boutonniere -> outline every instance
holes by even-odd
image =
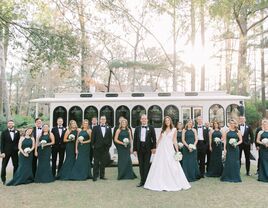
[[[206,129],[206,127],[203,128]]]
[[[149,131],[149,127],[147,127],[146,130]]]
[[[248,126],[245,127],[248,128]]]
[[[108,130],[109,127],[110,126],[106,126]]]
[[[16,131],[15,129],[15,134],[18,133],[17,129]]]

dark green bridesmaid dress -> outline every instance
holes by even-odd
[[[182,162],[182,166],[184,173],[186,177],[189,182],[193,182],[199,179],[200,179],[200,173],[197,160],[197,150],[193,150],[192,152],[189,152],[188,148],[184,146],[182,150],[183,156]],[[187,144],[194,144],[195,140],[195,138],[194,131],[191,129],[189,129],[185,131],[185,140]]]
[[[177,132],[177,143],[182,143],[182,132],[183,131],[179,130]],[[178,146],[180,152],[183,154],[183,148],[179,148]],[[182,167],[182,159],[180,162],[180,163]]]
[[[29,154],[29,157],[25,157],[22,153],[19,153],[19,165],[17,170],[14,175],[13,179],[6,184],[8,186],[14,186],[22,184],[26,184],[30,183],[34,181],[34,179],[32,171],[32,167],[33,151]],[[30,138],[25,138],[22,142],[22,148],[23,150],[26,148],[32,148],[32,139]]]
[[[90,143],[82,144],[79,141],[78,146],[78,155],[73,167],[72,170],[70,179],[73,180],[86,180],[92,178],[91,170],[90,157]],[[79,133],[78,137],[81,136],[85,137],[84,138],[84,141],[90,140],[88,132],[83,130]]]
[[[223,170],[222,176],[221,177],[221,181],[228,182],[243,182],[241,181],[240,172],[240,163],[239,152],[239,148],[238,146],[234,147],[228,143],[231,138],[235,138],[238,142],[239,141],[239,137],[238,136],[237,131],[229,131],[226,136],[226,149],[227,151],[225,163]]]
[[[71,177],[72,170],[75,162],[75,145],[77,137],[78,130],[74,130],[72,131],[71,131],[69,135],[72,134],[75,136],[75,140],[67,142],[66,147],[66,155],[65,160],[58,175],[60,181],[61,180],[69,180]]]
[[[258,179],[259,181],[268,182],[268,147],[267,149],[264,145],[260,145],[259,155],[260,159],[260,163]],[[260,141],[265,138],[268,138],[268,131],[264,131],[261,135]]]
[[[126,148],[125,146],[120,144],[116,144],[116,146],[118,153],[118,175],[117,179],[119,180],[124,179],[132,179],[136,178],[136,176],[133,170],[132,163],[130,155],[130,143]],[[126,138],[130,139],[128,130],[124,129],[122,129],[119,134],[119,135],[118,139],[123,142],[123,139]]]
[[[34,181],[37,183],[47,183],[52,182],[55,180],[53,175],[52,172],[52,168],[50,163],[51,153],[51,146],[45,146],[42,150],[42,148],[40,145],[38,148],[38,163]],[[48,144],[49,143],[51,142],[49,136],[50,135],[42,135],[39,141],[46,140]]]
[[[222,174],[223,169],[222,158],[222,144],[216,144],[214,139],[217,137],[221,139],[222,138],[222,134],[220,130],[215,130],[212,134],[212,150],[210,158],[210,161],[207,174],[205,174],[209,177],[220,177]]]

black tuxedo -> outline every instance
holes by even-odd
[[[199,166],[201,176],[204,176],[205,172],[205,167],[206,155],[207,157],[207,168],[206,168],[208,171],[208,168],[210,160],[209,140],[209,128],[208,128],[203,125],[202,124],[203,134],[203,139],[205,140],[198,140],[197,147],[197,154]],[[198,135],[198,127],[196,124],[195,128]]]
[[[64,137],[66,130],[66,128],[64,127],[62,128],[62,132],[61,136],[59,130],[58,126],[54,127],[53,127],[51,131],[53,134],[55,138],[55,143],[56,144],[52,145],[52,172],[54,177],[56,174],[56,168],[57,158],[59,154],[58,174],[63,164],[65,151],[65,146],[66,146],[64,142]]]
[[[36,172],[37,166],[37,157],[33,154],[32,165],[32,169],[33,175],[34,177]],[[37,128],[35,127],[33,127],[33,134],[32,132],[33,137],[35,140],[36,143],[37,141]]]
[[[148,172],[149,174],[150,165],[151,151],[152,149],[156,149],[156,137],[155,130],[153,126],[150,126],[146,127],[146,129],[145,142],[141,142],[141,130],[143,127],[141,126],[139,126],[135,128],[133,146],[133,151],[136,151],[138,156],[139,166],[140,173],[141,179],[141,184],[144,184],[147,178]]]
[[[18,145],[20,137],[20,133],[18,130],[14,130],[14,139],[12,140],[9,129],[7,129],[3,131],[1,135],[1,153],[5,153],[5,159],[4,157],[2,161],[1,178],[4,183],[6,180],[6,168],[8,164],[10,158],[12,159],[12,163],[14,168],[13,171],[13,176],[18,167]]]
[[[105,133],[104,137],[102,133],[101,127],[100,125],[93,127],[92,135],[92,139],[91,144],[92,142],[94,160],[93,173],[93,177],[95,180],[99,176],[101,177],[99,178],[104,178],[105,172],[105,166],[107,166],[108,165],[110,161],[110,157],[109,150],[112,144],[112,132],[110,127],[106,125],[105,128]]]
[[[94,152],[93,154],[93,146],[91,142],[90,144],[90,166],[92,169],[93,165],[92,164]],[[93,130],[94,126],[92,125],[90,125],[90,129]],[[95,124],[95,126],[96,126],[96,125]]]
[[[240,153],[240,166],[241,164],[242,151],[244,151],[246,163],[246,171],[248,175],[250,171],[250,149],[251,143],[252,145],[254,141],[254,137],[252,129],[249,125],[245,124],[244,129],[244,134],[242,136],[242,140],[243,142],[239,145]],[[241,132],[241,125],[239,125],[238,128]],[[241,133],[242,135],[242,132]]]

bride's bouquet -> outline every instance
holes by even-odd
[[[70,134],[68,137],[68,140],[71,141],[75,140],[75,135],[74,134]]]
[[[174,158],[176,161],[181,161],[183,157],[182,153],[178,151],[178,152],[175,153]]]
[[[41,140],[40,145],[43,150],[44,147],[46,143],[47,145],[47,141],[45,140]]]
[[[265,138],[260,141],[265,145],[267,145],[268,143],[268,138]]]
[[[78,140],[81,144],[82,145],[84,144],[82,142],[84,141],[84,137],[83,136],[79,136],[78,139]]]
[[[128,146],[130,142],[128,138],[124,138],[123,141],[125,147],[127,147]]]
[[[189,148],[193,150],[196,150],[196,146],[193,144],[189,144]]]
[[[28,147],[23,150],[25,152],[23,153],[27,153],[30,154],[31,150],[32,149]]]
[[[217,137],[215,137],[214,139],[214,143],[215,142],[217,146],[221,143],[221,139]]]
[[[180,143],[179,141],[178,146],[180,149],[183,148],[184,145],[181,141]]]
[[[237,139],[233,138],[232,137],[229,141],[229,144],[235,148],[236,148],[237,144]]]

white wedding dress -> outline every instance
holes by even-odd
[[[178,191],[183,189],[185,190],[191,187],[188,181],[180,164],[180,162],[175,160],[174,157],[175,151],[173,145],[173,137],[176,130],[174,127],[169,133],[164,132],[161,140],[156,150],[156,153],[153,160],[144,188],[156,191]]]

